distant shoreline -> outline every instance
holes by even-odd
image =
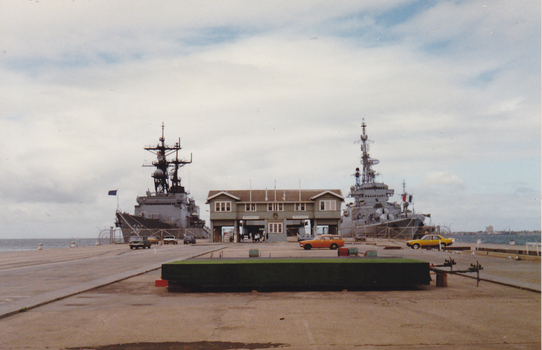
[[[492,232],[494,233],[486,232],[453,232],[449,234],[452,235],[489,235],[487,236],[494,235],[510,235],[510,236],[514,235],[519,236],[530,235],[534,236],[541,235],[541,231],[513,231],[509,232]]]

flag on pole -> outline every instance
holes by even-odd
[[[110,190],[108,193],[108,195],[112,196],[116,196],[117,194],[117,190]]]

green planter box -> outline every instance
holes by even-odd
[[[390,258],[362,258],[352,259],[330,258],[261,258],[253,259],[212,259],[190,260],[162,264],[162,279],[167,280],[171,289],[180,288],[195,290],[214,290],[227,291],[256,290],[264,291],[269,290],[332,290],[398,287],[421,285],[428,285],[430,281],[428,262],[412,259]]]

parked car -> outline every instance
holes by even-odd
[[[152,244],[157,244],[159,243],[159,239],[157,237],[153,236],[149,236],[148,239],[148,241]]]
[[[142,249],[149,248],[150,250],[151,245],[150,241],[145,237],[137,236],[133,236],[129,238],[129,243],[130,249],[134,249],[144,248]]]
[[[413,249],[418,249],[421,247],[438,247],[440,243],[442,248],[453,244],[454,240],[453,238],[445,238],[439,235],[432,234],[430,235],[426,235],[421,238],[422,239],[410,240],[405,243],[409,247]]]
[[[337,249],[340,247],[344,246],[345,242],[341,236],[335,235],[319,235],[314,239],[302,241],[300,242],[300,246],[304,248],[305,250],[309,250],[313,248],[322,248]]]
[[[356,234],[354,237],[354,241],[357,242],[365,242],[366,240],[366,236],[362,234]]]
[[[185,236],[183,240],[183,244],[196,244],[196,240],[194,236],[188,235],[190,236]]]
[[[175,246],[178,242],[176,238],[174,237],[166,237],[164,238],[163,239],[163,243],[166,244],[175,244]]]

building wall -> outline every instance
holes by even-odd
[[[313,200],[289,201],[276,201],[254,202],[242,201],[225,194],[221,194],[206,201],[210,206],[210,225],[213,232],[213,241],[217,241],[219,229],[226,226],[234,226],[236,234],[243,230],[263,229],[268,236],[270,241],[286,241],[288,227],[297,227],[301,225],[301,221],[310,220],[314,231],[318,225],[330,225],[330,233],[340,234],[339,229],[341,217],[341,204],[345,199],[322,190],[323,195],[319,196]],[[270,229],[270,223],[282,225],[282,233],[273,233]],[[256,210],[246,210],[247,203],[252,208]],[[304,210],[296,210],[300,205],[304,205]],[[273,210],[268,210],[269,206],[274,206]],[[217,202],[219,203],[218,208],[223,210],[217,210]]]

